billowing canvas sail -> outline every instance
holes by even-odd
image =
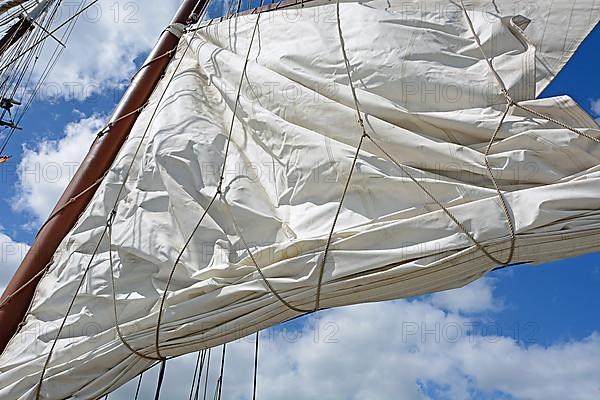
[[[406,297],[462,286],[501,264],[526,262],[540,263],[600,249],[600,134],[597,124],[568,97],[534,99],[598,20],[599,8],[591,1],[543,2],[530,14],[501,9],[469,7],[466,15],[458,2],[436,11],[432,2],[416,3],[432,9],[402,9],[408,2],[347,2],[329,5],[249,15],[210,25],[185,34],[176,57],[87,210],[56,253],[54,263],[40,283],[24,325],[0,358],[0,397],[15,399],[58,398],[96,398],[120,386],[161,358],[175,356],[223,343],[316,309]]]

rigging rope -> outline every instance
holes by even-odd
[[[160,398],[160,394],[164,380],[164,378],[166,367],[167,360],[166,359],[162,359],[160,363],[160,367],[157,384],[155,395],[155,400],[159,400]]]
[[[219,378],[218,378],[216,387],[215,396],[215,400],[221,400],[222,394],[222,388],[224,373],[225,364],[226,352],[226,343],[224,343],[222,347],[222,354],[220,372]]]
[[[253,395],[252,400],[256,400],[257,386],[258,361],[259,349],[259,336],[260,336],[259,332],[256,332],[255,350],[254,363],[253,385]]]
[[[198,354],[195,365],[193,378],[192,380],[189,398],[189,400],[192,400],[196,383],[196,381],[200,360],[203,354],[203,351],[199,351]],[[197,380],[200,381],[200,379]]]
[[[210,369],[211,353],[212,348],[208,350],[208,355],[206,373],[204,385],[204,391],[203,400],[206,400],[207,394],[209,375]],[[198,400],[198,392],[197,390],[196,395],[196,396],[194,400]]]
[[[144,372],[142,371],[139,376],[139,377],[135,393],[134,400],[138,400],[139,393],[140,391],[141,383],[143,378]]]
[[[29,84],[32,78],[37,64],[45,47],[45,43],[35,49],[27,58],[23,68],[23,75],[28,68],[29,74],[25,83],[22,87],[23,92],[30,96],[23,106],[19,106],[13,118],[14,124],[4,141],[0,153],[4,151],[15,133],[16,129],[20,124],[36,98],[39,91],[65,49],[61,44],[67,42],[71,35],[79,16],[69,22],[67,27],[60,39],[55,38],[58,42],[48,60],[38,79],[32,90],[29,90]],[[32,43],[37,41],[42,35],[44,30],[48,31],[58,14],[58,11],[62,0],[48,2],[40,15],[39,20],[34,21],[34,26],[39,28],[34,35],[26,34],[26,39],[20,41],[19,45],[12,48],[13,52],[8,56],[20,52],[27,42]],[[11,83],[14,88],[11,98],[14,98],[16,92],[19,88],[21,80],[19,78],[18,84]],[[79,5],[78,9],[82,8],[85,1],[81,1]],[[29,65],[32,58],[35,59],[32,66]],[[53,3],[54,7],[50,12],[49,10]],[[20,69],[12,67],[11,70]],[[11,72],[12,76],[16,72]]]
[[[207,352],[206,349],[199,352],[199,356],[197,361],[193,379],[192,382],[189,400],[193,400],[198,398],[201,380],[202,374],[204,367]],[[197,374],[197,382],[196,379],[196,372]],[[195,389],[195,395],[193,394]],[[199,361],[199,366],[198,364]]]
[[[347,180],[346,180],[342,195],[338,205],[327,241],[319,269],[316,297],[314,311],[318,310],[320,307],[322,285],[326,263],[326,259],[328,255],[339,216],[341,212],[344,200],[346,196],[358,159],[365,138],[368,137],[360,109],[355,89],[351,75],[351,69],[346,50],[341,26],[340,11],[340,1],[337,0],[336,7],[337,28],[340,45],[343,58],[349,83],[354,100],[357,114],[357,121],[362,133],[358,146],[357,146]]]
[[[48,223],[59,215],[63,211],[70,206],[87,193],[95,188],[100,185],[108,173],[107,170],[102,176],[89,186],[78,194],[71,198],[49,216],[45,222],[40,227],[36,236],[37,237],[42,230],[46,227]]]
[[[97,3],[100,0],[93,0],[93,1],[78,11],[51,31],[47,32],[42,38],[35,42],[23,52],[9,61],[6,65],[0,68],[0,72],[2,72],[8,68],[8,67],[28,53],[30,51],[50,37],[51,37],[57,32],[65,26],[66,26],[76,19],[82,14]]]
[[[31,0],[7,0],[0,4],[0,13],[3,13],[21,5]]]
[[[52,262],[51,262],[46,265],[46,267],[41,270],[36,274],[29,280],[8,296],[1,302],[0,303],[0,309],[1,309],[7,304],[15,297],[27,287],[47,272],[52,264]]]

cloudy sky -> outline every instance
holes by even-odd
[[[325,312],[262,333],[258,392],[261,399],[570,399],[600,399],[600,321],[596,315],[600,305],[600,254],[586,256],[536,267],[521,267],[496,272],[466,288],[416,299],[351,307]],[[120,97],[123,85],[134,72],[176,9],[179,1],[118,2],[102,0],[95,13],[83,18],[41,96],[23,123],[23,130],[6,151],[14,158],[1,166],[0,223],[1,250],[0,287],[4,287],[26,250],[41,222],[46,218],[93,138]],[[582,46],[579,52],[542,96],[569,94],[591,114],[600,119],[600,86],[597,81],[598,51],[600,47],[600,31],[598,27]],[[223,399],[243,399],[250,397],[254,346],[249,339],[228,346]],[[186,398],[192,378],[195,355],[170,361],[162,397],[170,399]],[[209,391],[214,389],[221,349],[214,349]],[[152,371],[146,375],[142,398],[151,398],[155,380]],[[110,397],[117,399],[130,399],[135,386],[132,382]]]

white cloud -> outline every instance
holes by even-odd
[[[536,345],[525,346],[509,336],[483,336],[470,330],[471,324],[481,321],[471,317],[441,309],[429,300],[400,301],[348,307],[332,310],[264,332],[261,337],[258,398],[265,400],[344,399],[410,400],[429,399],[505,398],[528,400],[596,400],[600,393],[600,382],[597,378],[600,367],[600,335],[594,334],[584,340],[544,346]],[[252,394],[253,344],[244,340],[228,345],[223,392],[223,399],[250,399]],[[166,398],[187,398],[194,369],[195,354],[169,361],[166,381],[161,394]],[[212,397],[220,363],[220,348],[213,349],[208,399]],[[151,398],[155,389],[156,370],[145,375],[142,398]],[[111,399],[129,399],[136,386],[133,382],[112,395]],[[482,283],[476,288],[458,289],[454,295],[482,292]],[[505,327],[505,334],[514,327]]]
[[[476,313],[486,311],[498,311],[503,307],[498,300],[493,297],[493,282],[491,278],[483,278],[459,290],[450,290],[436,293],[431,296],[431,303],[442,309],[460,313]]]
[[[103,125],[105,118],[95,115],[69,124],[65,128],[65,136],[59,140],[44,140],[39,143],[36,148],[25,148],[18,170],[19,181],[17,185],[17,198],[13,206],[17,211],[25,211],[33,215],[36,221],[40,222],[46,219],[69,182],[96,135]]]
[[[101,90],[113,87],[132,76],[136,68],[134,60],[141,54],[149,51],[176,11],[180,1],[174,0],[165,0],[149,2],[116,2],[112,0],[101,0],[81,15],[58,63],[48,78],[40,95],[47,97],[58,97],[73,98],[82,100],[96,94]],[[63,2],[59,10],[59,23],[74,14],[77,2]],[[62,37],[63,29],[54,36]]]
[[[19,265],[22,259],[25,255],[29,247],[27,244],[17,242],[4,233],[2,231],[2,227],[0,225],[0,262],[1,266],[0,271],[0,293],[4,292],[6,286]]]
[[[591,100],[591,109],[594,115],[600,116],[600,99],[595,99],[597,100]]]

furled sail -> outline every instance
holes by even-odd
[[[535,99],[598,21],[600,9],[592,0],[572,2],[537,1],[534,8],[514,12],[504,0],[491,8],[457,2],[378,1],[307,4],[300,8],[257,13],[204,25],[185,34],[175,58],[87,210],[54,256],[54,262],[40,282],[24,325],[0,357],[0,397],[10,399],[98,398],[120,386],[164,357],[172,357],[223,343],[317,309],[412,296],[462,286],[502,264],[543,262],[600,250],[600,133],[597,124],[569,97]]]

